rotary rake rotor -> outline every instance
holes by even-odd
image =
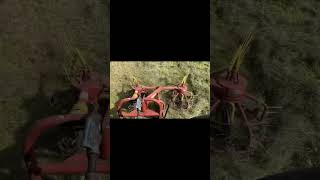
[[[238,119],[242,119],[242,123],[247,129],[249,141],[247,147],[252,148],[263,146],[263,142],[267,141],[267,137],[261,134],[264,128],[269,124],[272,119],[269,115],[276,113],[276,110],[282,107],[270,106],[251,95],[247,92],[247,88],[248,82],[245,76],[239,73],[240,66],[243,62],[245,54],[249,48],[250,43],[253,39],[254,33],[250,33],[246,40],[244,42],[237,50],[229,67],[216,72],[211,73],[211,82],[212,100],[211,113],[216,114],[219,110],[222,115],[222,122],[218,122],[216,118],[213,123],[213,128],[223,127],[225,132],[225,137],[230,138],[231,128],[235,123],[236,117],[241,117]],[[248,105],[251,104],[251,107]]]
[[[190,109],[192,107],[193,103],[193,93],[189,91],[185,91],[181,92],[177,91],[173,91],[172,93],[172,97],[171,101],[176,108],[185,109]],[[177,86],[186,86],[186,82],[188,75],[187,75],[183,78],[182,82]]]

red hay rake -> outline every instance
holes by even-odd
[[[183,80],[180,84],[171,86],[143,86],[136,82],[134,87],[132,87],[134,91],[141,99],[141,113],[135,108],[131,107],[127,108],[123,108],[126,104],[130,104],[130,102],[132,106],[133,100],[130,98],[126,98],[119,100],[116,104],[117,111],[119,118],[123,119],[124,118],[156,118],[163,119],[165,118],[169,108],[169,105],[166,106],[165,102],[160,98],[160,93],[163,91],[172,91],[171,102],[174,106],[183,109],[189,109],[192,105],[192,101],[193,95],[188,89],[186,83],[187,76],[185,76]]]
[[[247,81],[245,77],[239,73],[240,66],[243,61],[245,54],[249,47],[249,45],[253,38],[253,33],[251,33],[242,45],[238,49],[232,61],[231,66],[220,71],[215,72],[211,74],[211,90],[213,93],[211,111],[214,114],[219,107],[219,105],[223,112],[223,121],[221,125],[228,126],[229,128],[233,125],[236,114],[236,112],[240,112],[240,115],[244,122],[249,134],[249,147],[253,148],[254,147],[261,146],[263,141],[265,140],[264,137],[259,137],[255,134],[265,125],[268,124],[271,118],[267,118],[267,115],[275,113],[269,110],[281,108],[282,107],[272,107],[259,100],[247,92]],[[246,103],[251,101],[254,105],[253,110],[248,107]],[[213,124],[219,124],[217,121]],[[251,119],[248,115],[250,115]]]
[[[77,153],[69,157],[62,162],[43,164],[40,163],[35,152],[35,146],[38,138],[48,129],[55,128],[66,123],[75,122],[84,122],[88,114],[73,113],[69,114],[64,114],[52,116],[39,120],[30,130],[26,137],[23,151],[24,159],[30,180],[42,180],[44,175],[72,175],[74,174],[83,175],[88,172],[88,157],[87,153],[84,149]],[[76,75],[72,77],[68,76],[73,86],[77,88],[82,92],[86,92],[88,95],[88,100],[84,103],[93,105],[97,105],[98,101],[101,96],[108,95],[104,97],[109,101],[108,90],[109,83],[104,84],[99,77],[98,73],[92,72],[86,65],[81,70],[77,69]],[[101,121],[101,128],[99,132],[101,133],[100,155],[94,164],[96,173],[101,173],[108,174],[110,170],[108,161],[109,159],[110,143],[109,134],[110,136],[109,125],[109,119],[108,115],[109,111],[109,107],[102,107],[107,108],[104,112],[106,111]],[[94,180],[88,177],[88,180]]]

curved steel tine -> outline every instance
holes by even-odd
[[[270,111],[265,112],[268,114],[278,114],[280,112]]]
[[[174,96],[172,99],[172,103],[175,104],[175,101],[178,95],[179,94],[175,95]]]
[[[184,108],[184,103],[186,102],[185,99],[185,95],[183,94],[181,94],[181,108]]]
[[[282,109],[284,107],[280,106],[267,106],[268,109]]]
[[[252,140],[254,136],[253,132],[250,126],[251,125],[249,121],[248,120],[246,113],[245,113],[243,108],[241,104],[238,103],[236,104],[240,111],[245,122],[249,132],[250,136],[250,141],[249,145],[251,148],[252,144]]]
[[[231,102],[228,103],[230,104],[232,108],[231,113],[231,117],[230,121],[232,121],[230,123],[232,124],[234,120],[235,114],[235,104]]]

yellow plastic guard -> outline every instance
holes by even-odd
[[[84,102],[79,102],[75,104],[72,109],[70,113],[73,114],[87,114],[88,112],[88,107],[86,103]]]

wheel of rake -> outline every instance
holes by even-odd
[[[131,112],[132,111],[135,109],[135,103],[131,102],[129,102],[127,106],[126,104],[126,107],[122,108],[121,111]]]
[[[215,139],[215,142],[213,146],[215,151],[222,151],[220,152],[226,151],[227,148],[231,139],[231,131],[232,127],[231,123],[232,119],[232,114],[228,103],[222,102],[220,107],[219,108],[216,112],[212,114],[213,119],[212,120],[211,128],[213,129],[211,136],[211,137]]]
[[[176,91],[173,91],[172,98],[172,102],[175,107],[180,109],[184,109],[186,110],[190,108],[192,106],[193,102],[193,94],[190,92],[180,93]]]
[[[56,147],[59,153],[60,154],[65,157],[68,157],[82,149],[81,144],[81,143],[83,136],[83,129],[75,128],[76,127],[70,129],[70,127],[62,127],[61,132],[58,136],[59,136],[59,140],[57,143]]]
[[[126,107],[121,108],[121,111],[130,112],[134,110],[135,110],[135,103],[134,102],[130,102],[126,105],[124,106]],[[126,119],[135,119],[135,117],[132,118],[126,117]],[[124,117],[119,114],[119,117],[122,118]]]
[[[182,108],[184,109],[188,109],[192,107],[193,105],[193,93],[188,91],[189,92],[186,92],[182,95],[184,95],[184,101],[182,101]]]

